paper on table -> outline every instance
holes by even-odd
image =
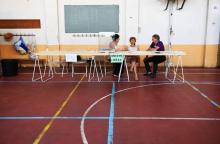
[[[66,62],[77,62],[77,54],[65,54]]]

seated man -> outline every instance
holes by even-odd
[[[144,60],[146,71],[145,75],[144,73],[145,76],[149,75],[151,78],[155,78],[156,76],[156,75],[158,68],[158,64],[163,62],[167,59],[166,58],[165,56],[154,56],[150,57],[146,57]],[[156,34],[155,33],[152,37],[152,42],[149,48],[147,49],[150,51],[164,51],[165,49],[163,44],[160,40],[160,36]],[[152,72],[149,64],[151,61],[153,64],[153,70]]]

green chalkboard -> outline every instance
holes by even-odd
[[[119,31],[119,6],[117,5],[66,5],[64,6],[65,14],[65,32],[68,33],[90,33],[109,32],[113,32],[118,33]]]

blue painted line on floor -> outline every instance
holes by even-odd
[[[199,89],[193,85],[188,81],[185,81],[186,83],[187,84],[194,90],[197,92],[203,97],[211,103],[211,104],[219,109],[220,109],[220,105],[216,102],[210,98],[209,97],[209,96],[204,93]]]
[[[112,90],[111,100],[110,109],[109,123],[108,134],[108,139],[107,143],[109,144],[113,144],[113,138],[114,124],[114,104],[115,90],[115,84],[113,81]]]

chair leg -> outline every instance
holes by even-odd
[[[91,60],[90,65],[89,76],[89,80],[90,82],[91,78],[92,67],[93,63],[92,65],[93,60]]]
[[[88,74],[87,64],[86,65],[86,78]]]
[[[74,64],[72,62],[72,78],[74,75]]]
[[[51,65],[50,64],[48,70],[49,68],[49,75],[48,75],[50,78],[50,74],[52,78],[54,75],[53,66]]]
[[[53,70],[55,74],[58,74],[54,65]]]
[[[101,62],[99,60],[99,66],[101,74],[102,78],[103,77],[102,66],[101,67]]]
[[[47,67],[47,62],[46,64],[45,62],[44,67],[43,78],[45,76]]]
[[[94,69],[95,67],[93,75],[94,75],[96,71],[97,78],[99,83],[100,81],[98,72],[97,65],[95,59],[94,60]]]
[[[93,61],[94,65],[93,70],[93,78],[95,75],[95,70],[97,70],[95,58]]]
[[[107,73],[106,66],[106,62],[104,62],[104,69],[105,77]]]
[[[69,69],[68,71],[69,67],[69,64],[67,64],[66,68],[66,72],[69,73]]]
[[[65,65],[63,63],[62,68],[62,78],[64,73],[65,67]]]

